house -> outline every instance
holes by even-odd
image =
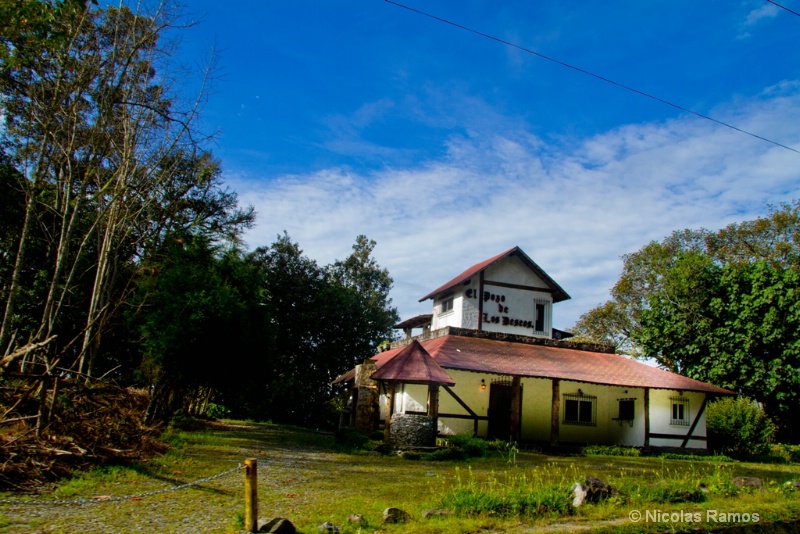
[[[389,435],[400,432],[405,438],[422,428],[421,443],[431,443],[431,436],[467,433],[481,437],[556,445],[592,443],[644,447],[706,448],[705,408],[711,397],[733,394],[726,389],[662,370],[614,353],[611,347],[575,343],[563,339],[570,334],[553,329],[553,305],[570,298],[568,294],[517,246],[473,266],[420,299],[432,301],[432,314],[416,317],[395,326],[404,330],[407,337],[337,379],[337,383],[353,383],[354,403],[360,407],[362,428],[383,420]],[[421,328],[421,335],[412,336],[415,328]]]

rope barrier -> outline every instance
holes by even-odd
[[[235,467],[220,473],[176,486],[142,493],[123,496],[109,497],[96,497],[88,499],[82,498],[71,500],[55,500],[51,501],[39,500],[26,500],[0,499],[0,504],[41,506],[63,506],[76,505],[80,506],[84,505],[124,501],[127,500],[139,500],[145,498],[168,493],[184,489],[217,479],[221,478],[244,468],[244,464],[240,464]]]

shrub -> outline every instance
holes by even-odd
[[[448,449],[460,449],[463,453],[463,457],[475,457],[480,458],[486,456],[489,446],[485,440],[465,434],[460,434],[449,437],[448,444]]]
[[[213,403],[209,403],[206,415],[211,418],[216,419],[220,419],[227,418],[231,416],[231,410],[224,406],[220,404]]]
[[[800,445],[777,444],[772,446],[770,456],[777,458],[786,463],[793,463],[800,462]]]
[[[369,442],[370,444],[370,438],[360,431],[352,427],[344,427],[337,430],[335,434],[336,442],[348,448],[359,449],[366,447]]]
[[[776,429],[759,404],[746,397],[727,397],[707,404],[707,429],[710,448],[718,452],[734,456],[753,455],[761,455],[768,452]]]

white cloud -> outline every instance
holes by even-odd
[[[756,24],[763,19],[775,17],[778,13],[779,9],[775,6],[764,2],[764,4],[748,13],[743,24],[748,27]]]
[[[330,169],[305,175],[282,176],[268,181],[243,178],[229,180],[244,203],[256,206],[259,225],[246,236],[250,247],[268,245],[285,229],[309,256],[324,264],[346,256],[358,233],[377,240],[376,258],[395,278],[393,298],[403,317],[430,311],[430,302],[417,303],[417,299],[467,267],[518,244],[573,296],[555,308],[555,326],[570,327],[581,313],[604,301],[621,270],[620,256],[681,228],[715,228],[767,213],[767,206],[800,197],[800,155],[694,117],[684,117],[663,123],[627,125],[586,140],[550,146],[521,128],[469,134],[449,139],[446,157],[411,168],[389,169],[364,175],[341,169]],[[714,111],[746,128],[800,147],[800,93],[796,84],[786,83],[757,100]]]

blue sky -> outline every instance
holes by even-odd
[[[284,230],[321,264],[345,257],[359,233],[378,241],[375,257],[395,278],[392,296],[403,317],[430,311],[430,303],[417,303],[421,296],[475,263],[518,244],[573,297],[555,307],[555,326],[568,329],[582,313],[605,300],[622,267],[620,257],[678,229],[722,226],[768,213],[768,205],[800,198],[800,154],[761,141],[556,64],[380,0],[190,2],[184,20],[198,22],[182,32],[181,61],[196,68],[216,48],[217,67],[203,118],[204,129],[220,131],[210,147],[222,162],[226,183],[258,211],[258,225],[245,236],[249,248],[270,244]],[[524,47],[800,150],[800,18],[763,1],[472,1],[406,1],[406,5]],[[785,0],[784,5],[800,12],[799,0]]]

